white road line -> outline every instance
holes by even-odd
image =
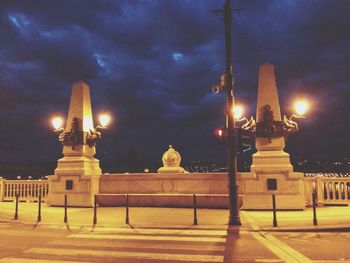
[[[313,261],[296,250],[292,248],[275,237],[270,234],[264,234],[255,232],[251,232],[252,236],[260,242],[267,248],[277,256],[286,262],[291,262],[292,263],[296,262],[305,263],[310,263]],[[254,230],[261,230],[260,228],[255,222],[248,214],[243,211],[241,213]]]
[[[269,263],[278,262],[285,262],[283,260],[279,259],[256,259],[255,262],[265,262]]]
[[[189,229],[191,230],[175,229],[141,229],[121,228],[96,228],[93,230],[84,231],[84,233],[111,233],[115,234],[122,233],[148,234],[155,234],[184,235],[195,235],[216,236],[226,236],[228,231],[224,230],[197,230]]]
[[[67,237],[70,238],[92,239],[101,239],[122,240],[139,240],[166,241],[182,241],[209,242],[224,243],[226,242],[226,238],[214,237],[193,237],[171,236],[157,236],[137,235],[138,236],[131,235],[117,235],[95,234],[72,234]]]
[[[290,247],[270,234],[262,234],[253,232],[252,234],[254,238],[255,238],[259,241],[272,252],[287,263],[298,263],[311,263],[312,261],[308,258],[299,252]]]
[[[82,247],[87,247],[87,246],[101,249],[106,248],[117,248],[122,249],[129,248],[140,248],[140,243],[121,242],[115,243],[117,242],[110,243],[98,240],[87,240],[83,243],[81,242],[77,242],[73,239],[65,239],[63,240],[58,240],[50,242],[49,245],[58,246],[65,246],[73,248]],[[220,243],[211,245],[203,244],[196,245],[192,244],[179,244],[173,243],[169,246],[161,246],[156,243],[143,243],[141,248],[148,249],[155,249],[178,250],[202,251],[210,251],[225,252],[225,244]]]
[[[82,261],[66,261],[47,259],[49,260],[44,259],[40,259],[22,258],[2,258],[0,261],[0,262],[9,263],[90,263],[92,262]]]
[[[249,215],[244,211],[240,211],[241,216],[251,225],[252,229],[257,231],[261,230],[261,229]]]
[[[174,261],[195,262],[223,262],[225,256],[207,255],[179,254],[151,253],[130,252],[112,251],[90,250],[65,249],[39,248],[31,248],[23,253],[46,255],[67,256],[82,256],[101,257],[124,258],[136,259],[157,260],[170,260]]]

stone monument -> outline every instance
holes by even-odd
[[[294,172],[290,161],[289,154],[284,151],[285,143],[284,131],[277,90],[274,67],[272,64],[263,64],[259,70],[259,76],[257,106],[256,141],[256,147],[257,151],[253,156],[253,160],[250,173],[242,175],[243,183],[242,189],[243,204],[242,209],[272,209],[272,194],[275,194],[277,209],[296,210],[301,210],[305,208],[303,190],[302,173]]]
[[[48,205],[59,206],[64,205],[64,195],[67,194],[69,206],[76,206],[89,207],[93,206],[94,200],[94,195],[99,192],[99,185],[100,177],[102,172],[99,165],[99,160],[94,158],[95,152],[95,145],[92,140],[97,134],[91,132],[95,131],[93,123],[89,87],[85,82],[81,81],[73,84],[68,116],[64,131],[60,137],[63,144],[63,158],[58,160],[57,168],[55,170],[54,175],[49,176],[49,193],[47,201]]]
[[[158,169],[158,173],[184,173],[186,172],[184,168],[180,167],[181,162],[181,158],[180,154],[176,151],[174,149],[172,146],[173,145],[170,145],[168,150],[164,153],[162,157],[163,167],[162,167]]]

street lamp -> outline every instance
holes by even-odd
[[[108,124],[110,123],[111,119],[110,115],[109,115],[105,113],[104,113],[99,116],[99,120],[101,125],[102,128],[103,126],[103,129],[106,129]]]
[[[244,109],[242,105],[238,104],[237,104],[235,105],[233,106],[235,107],[232,107],[233,114],[235,119],[235,121],[241,121],[243,117],[244,113]]]
[[[297,100],[294,104],[294,109],[295,113],[288,117],[284,115],[283,121],[277,121],[273,120],[273,113],[269,104],[263,107],[263,111],[262,115],[264,120],[257,123],[253,117],[248,120],[245,116],[239,120],[243,123],[240,128],[246,132],[250,133],[251,137],[261,137],[268,138],[270,141],[272,137],[276,137],[283,136],[286,138],[291,134],[296,133],[299,129],[298,123],[293,119],[298,119],[305,118],[305,113],[309,110],[310,106],[309,102],[306,100]]]
[[[62,128],[63,122],[63,118],[59,116],[55,116],[57,117],[53,117],[52,120],[52,126],[53,126],[55,130],[53,131],[57,132],[63,130],[63,126]]]
[[[92,147],[96,145],[96,143],[102,136],[101,132],[106,129],[111,120],[110,115],[104,113],[99,116],[100,125],[93,129],[88,131],[89,132],[82,131],[81,124],[81,120],[77,118],[73,118],[71,127],[71,131],[66,131],[63,127],[64,121],[62,117],[57,117],[52,118],[52,124],[54,128],[54,132],[58,134],[60,143],[65,146],[71,146],[73,150],[76,145],[81,145],[86,144]]]
[[[297,100],[294,104],[295,114],[296,112],[296,118],[297,116],[301,117],[305,115],[304,114],[308,111],[310,107],[309,102],[304,99],[300,99],[302,100]]]

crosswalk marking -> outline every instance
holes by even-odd
[[[186,262],[223,262],[225,253],[227,232],[223,230],[169,229],[150,229],[114,228],[104,228],[86,229],[79,232],[68,235],[61,239],[55,240],[43,245],[25,250],[19,258],[15,257],[10,257],[0,260],[0,263],[71,263],[96,261],[100,262],[105,259],[115,262],[124,261],[136,261],[165,262],[169,261]],[[49,260],[54,257],[57,261]]]
[[[131,252],[117,251],[100,250],[72,249],[48,248],[32,248],[24,252],[26,253],[35,254],[41,254],[61,256],[85,256],[102,257],[125,258],[143,259],[150,260],[168,260],[189,262],[193,262],[197,261],[202,262],[223,262],[224,256],[210,255],[181,254],[159,253],[158,254],[154,253]]]
[[[49,245],[56,246],[79,247],[87,246],[103,248],[117,248],[122,249],[139,248],[141,244],[137,243],[126,242],[114,243],[108,243],[106,242],[102,244],[100,240],[91,240],[87,243],[77,242],[73,239],[66,239],[64,240],[59,240],[50,242]],[[204,251],[208,251],[225,252],[225,244],[220,243],[212,245],[204,244],[195,245],[186,243],[187,244],[182,244],[172,243],[171,246],[166,248],[168,250],[175,250]],[[147,249],[157,249],[162,248],[159,243],[154,243],[148,242],[142,244],[142,248]]]
[[[135,236],[131,235],[121,235],[99,234],[72,234],[67,237],[70,238],[91,239],[102,239],[123,240],[149,240],[156,241],[154,240],[163,241],[186,241],[195,242],[207,242],[224,243],[226,242],[226,238],[218,237],[195,237],[173,236],[159,236],[139,235]]]
[[[92,230],[87,230],[83,233],[106,233],[106,232],[115,234],[116,233],[125,233],[146,234],[150,234],[155,235],[159,234],[180,235],[194,235],[198,236],[202,235],[207,236],[226,236],[228,231],[224,230],[196,230],[190,229],[192,230],[174,229],[149,229],[145,228],[143,229],[121,228],[96,228]]]
[[[70,261],[54,260],[50,259],[50,260],[43,259],[39,259],[21,258],[2,258],[4,259],[0,259],[0,262],[7,263],[90,263],[92,262],[82,261]]]

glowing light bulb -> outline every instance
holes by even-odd
[[[244,112],[244,110],[243,106],[239,105],[235,105],[233,108],[233,112],[235,120],[241,120],[243,116]]]
[[[101,126],[105,127],[110,123],[111,117],[107,114],[101,114],[99,117],[99,119]]]
[[[56,130],[60,129],[62,127],[63,123],[63,118],[59,117],[54,117],[52,120],[52,124],[55,129]]]
[[[305,100],[298,100],[300,101],[296,101],[294,105],[295,112],[298,116],[302,116],[308,111],[309,107],[309,103]]]
[[[218,134],[220,137],[223,136],[223,132],[220,128],[220,130],[218,130]]]

